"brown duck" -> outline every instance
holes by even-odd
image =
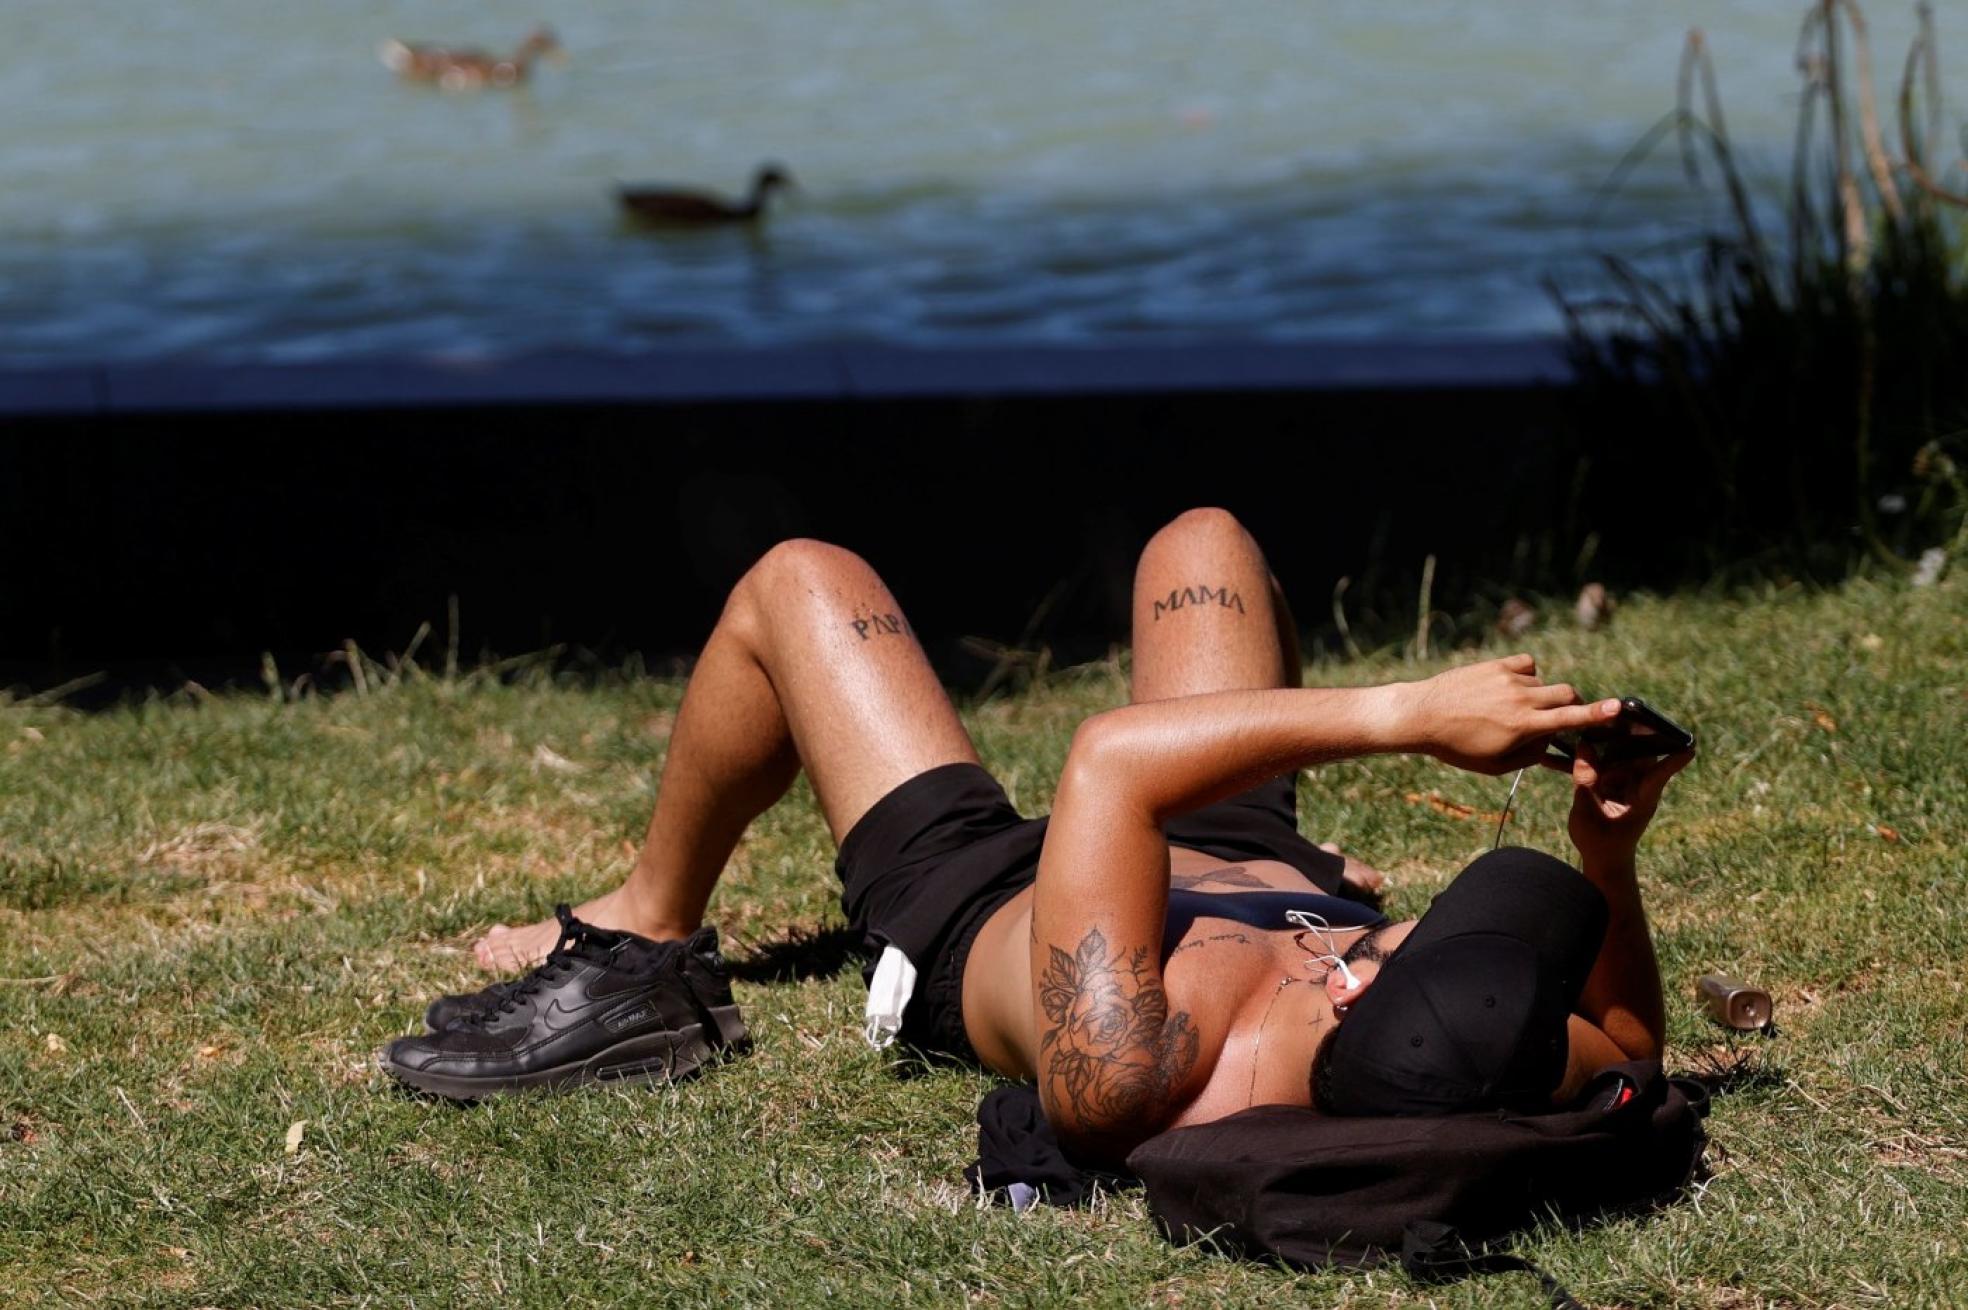
[[[623,184],[617,186],[617,199],[627,217],[642,225],[675,227],[693,227],[757,222],[764,214],[766,202],[772,192],[795,185],[790,173],[779,164],[765,164],[757,168],[748,198],[741,202],[704,192],[674,187]]]
[[[452,48],[430,44],[411,44],[392,38],[380,44],[378,53],[382,63],[403,80],[433,84],[447,91],[514,86],[526,81],[536,60],[549,55],[565,57],[554,32],[543,26],[535,29],[511,56],[501,57],[473,48]]]

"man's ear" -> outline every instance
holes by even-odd
[[[1360,977],[1358,973],[1342,961],[1335,960],[1334,965],[1326,975],[1324,983],[1328,997],[1336,1008],[1349,1006],[1365,995],[1371,984],[1370,980]]]

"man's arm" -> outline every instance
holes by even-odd
[[[1604,720],[1617,710],[1617,701],[1580,706],[1571,687],[1543,685],[1528,655],[1449,671],[1428,681],[1354,690],[1290,689],[1215,693],[1133,705],[1092,717],[1077,732],[1062,775],[1038,873],[1032,922],[1039,1088],[1046,1115],[1064,1143],[1078,1154],[1113,1159],[1157,1131],[1211,1070],[1203,1061],[1204,1037],[1188,1012],[1172,1007],[1163,985],[1160,956],[1170,870],[1162,822],[1302,766],[1373,753],[1423,751],[1464,767],[1498,773],[1537,756],[1551,733]]]

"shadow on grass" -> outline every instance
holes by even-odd
[[[794,926],[779,940],[744,943],[745,957],[730,960],[731,975],[737,980],[754,983],[789,982],[835,977],[847,966],[864,958],[865,948],[862,935],[843,924],[818,928]]]
[[[1769,1062],[1765,1051],[1756,1046],[1737,1045],[1699,1052],[1686,1070],[1677,1075],[1699,1084],[1712,1098],[1743,1092],[1756,1092],[1782,1087],[1790,1080],[1784,1066]],[[1759,1038],[1758,1043],[1772,1038]]]

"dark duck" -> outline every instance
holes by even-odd
[[[742,202],[699,190],[659,185],[623,184],[617,186],[617,198],[625,216],[638,224],[656,227],[697,227],[755,223],[764,216],[768,199],[775,191],[795,185],[791,176],[780,164],[764,164],[757,169],[748,195]]]

